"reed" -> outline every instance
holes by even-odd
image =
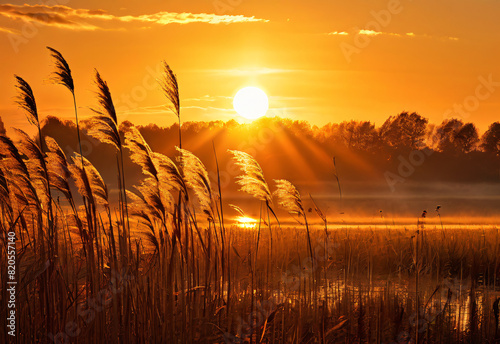
[[[177,77],[169,65],[164,60],[163,62],[164,71],[163,78],[161,81],[161,86],[164,93],[167,99],[171,105],[169,105],[169,109],[175,114],[178,119],[178,123],[179,143],[179,147],[182,148],[181,122],[180,109],[180,103],[179,88],[178,84]]]

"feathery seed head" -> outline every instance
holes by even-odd
[[[74,94],[74,84],[71,72],[69,65],[60,52],[52,48],[47,46],[47,49],[50,51],[51,55],[55,60],[55,66],[56,68],[51,79],[55,83],[65,86],[70,92]]]
[[[95,138],[104,143],[110,144],[119,150],[121,146],[121,141],[118,130],[114,121],[110,117],[103,115],[99,112],[94,111],[99,115],[92,117],[86,121],[86,125],[87,133],[91,136]]]
[[[28,121],[32,124],[39,126],[39,121],[36,103],[34,95],[32,90],[29,84],[23,79],[19,76],[15,75],[17,82],[16,88],[17,88],[19,93],[16,99],[16,103],[23,109],[26,111]]]
[[[129,149],[130,153],[130,157],[133,162],[141,166],[143,173],[158,180],[158,172],[154,163],[152,155],[152,151],[140,132],[136,127],[131,124],[129,125],[121,125],[121,129],[124,133],[125,141],[124,146]]]
[[[278,199],[278,204],[290,213],[300,216],[304,214],[304,211],[300,194],[294,185],[290,182],[282,179],[283,180],[275,180],[276,185],[277,189],[274,194]]]
[[[118,131],[116,114],[109,89],[106,82],[101,77],[96,69],[96,81],[99,91],[97,92],[98,100],[101,110],[94,109],[90,109],[98,115],[92,117],[88,122],[88,134],[93,137],[104,143],[112,144],[117,150],[121,150],[121,139]]]
[[[77,187],[81,195],[87,198],[92,202],[94,201],[107,207],[109,206],[108,201],[108,194],[107,187],[102,178],[97,170],[86,158],[75,152],[72,158],[73,164],[69,166],[69,169]],[[83,166],[81,165],[83,160]]]
[[[153,152],[153,159],[155,166],[158,171],[159,182],[161,189],[169,191],[174,190],[178,190],[183,192],[187,201],[187,191],[184,179],[181,174],[179,170],[175,164],[171,159],[164,155],[160,153]]]
[[[201,207],[204,211],[208,211],[212,217],[212,189],[208,173],[204,165],[199,158],[190,151],[176,147],[176,148],[180,153],[180,164],[185,182],[195,193],[199,201]]]
[[[98,87],[97,95],[99,104],[103,111],[96,111],[96,112],[110,117],[114,122],[117,126],[117,119],[116,112],[114,106],[109,88],[106,81],[103,80],[97,70],[95,70],[95,82]]]
[[[64,153],[57,142],[52,137],[46,137],[45,140],[48,148],[47,157],[47,166],[50,185],[55,188],[62,192],[68,199],[71,198],[71,193],[68,181],[70,174],[65,154]]]
[[[241,170],[244,174],[238,177],[236,182],[241,186],[240,191],[246,192],[260,200],[272,203],[272,197],[267,183],[264,177],[262,169],[256,160],[249,154],[244,152],[233,150],[227,150],[233,155],[233,159],[235,163]]]
[[[164,60],[163,62],[164,70],[164,74],[163,78],[160,83],[163,90],[167,98],[171,104],[169,108],[170,108],[173,113],[178,117],[180,117],[180,104],[178,84],[177,78],[176,76],[168,64]]]

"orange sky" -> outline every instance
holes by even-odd
[[[437,124],[445,117],[453,116],[476,123],[483,132],[491,122],[499,120],[500,96],[500,26],[498,20],[500,2],[491,0],[461,0],[315,1],[207,0],[185,1],[173,0],[113,1],[48,0],[0,4],[0,115],[7,126],[26,127],[27,123],[23,113],[14,105],[14,73],[26,79],[33,87],[41,116],[54,115],[69,119],[73,118],[71,97],[67,90],[48,81],[52,66],[46,45],[57,48],[71,64],[81,116],[90,115],[89,107],[96,104],[92,80],[93,68],[97,68],[111,88],[120,121],[127,119],[139,124],[170,125],[176,118],[166,110],[164,97],[155,82],[161,60],[166,60],[178,75],[181,91],[182,116],[184,121],[239,118],[232,108],[232,97],[239,88],[252,85],[262,88],[270,97],[270,114],[305,120],[318,125],[352,119],[374,121],[378,126],[389,116],[405,110],[418,112]],[[493,84],[481,86],[480,77],[493,80]],[[465,110],[462,114],[456,106],[465,103]]]

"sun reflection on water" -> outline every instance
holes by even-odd
[[[240,216],[236,218],[235,219],[236,223],[238,227],[243,228],[249,229],[256,228],[258,224],[258,220],[250,217],[244,216]]]

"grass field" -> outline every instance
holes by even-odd
[[[238,226],[229,226],[223,234],[228,250],[222,251],[215,234],[206,228],[179,240],[179,249],[175,255],[170,254],[167,241],[155,247],[141,228],[134,228],[131,241],[135,243],[130,253],[130,263],[113,267],[108,240],[101,236],[102,245],[95,248],[96,265],[87,266],[89,254],[75,229],[61,228],[57,259],[45,266],[36,252],[30,248],[28,233],[19,235],[23,250],[18,263],[21,288],[18,297],[18,340],[22,342],[45,341],[54,335],[56,343],[74,340],[81,342],[160,342],[167,338],[173,342],[221,343],[225,342],[302,343],[402,343],[418,341],[422,343],[493,343],[498,333],[493,304],[500,297],[498,252],[499,248],[498,230],[424,228],[418,231],[399,228],[389,230],[353,229],[327,231],[316,229],[311,231],[314,258],[310,260],[306,231],[302,228],[272,228],[273,250],[270,249],[271,231],[262,227],[258,254],[256,248],[258,229],[243,229]],[[51,322],[47,319],[48,305],[44,299],[49,292],[54,294]],[[41,291],[42,277],[49,272],[50,277],[45,290]]]

